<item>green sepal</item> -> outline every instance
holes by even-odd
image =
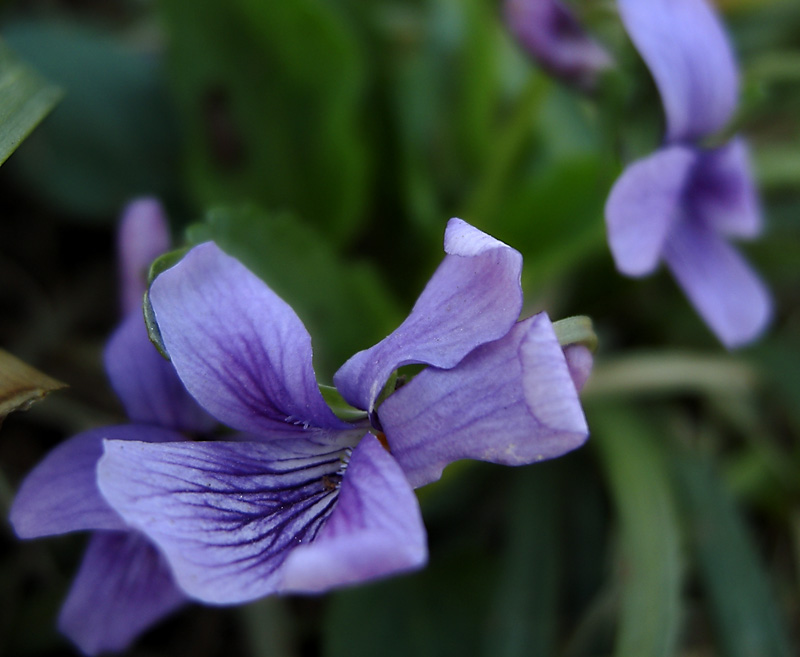
[[[143,308],[144,318],[150,340],[165,359],[169,360],[169,355],[165,346],[156,320],[154,310],[150,298],[149,289],[156,277],[179,262],[184,257],[191,247],[184,247],[166,253],[154,260],[150,266],[148,273],[148,287],[145,293],[143,301]]]
[[[572,316],[552,323],[553,328],[561,346],[565,347],[578,344],[585,346],[593,352],[597,350],[598,340],[596,333],[594,332],[592,320],[587,316]]]
[[[367,413],[348,404],[339,392],[335,387],[322,384],[318,384],[321,393],[325,401],[338,418],[349,422],[353,422],[365,419],[369,416]]]

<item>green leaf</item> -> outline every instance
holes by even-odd
[[[4,162],[41,120],[51,111],[62,95],[62,91],[56,86],[49,83],[31,68],[20,61],[4,43],[0,40],[0,165]]]
[[[757,554],[740,512],[709,461],[703,457],[686,454],[676,460],[682,497],[701,580],[708,597],[709,610],[714,622],[721,653],[729,657],[787,657],[794,654],[763,564]]]
[[[287,214],[268,213],[251,206],[240,208],[219,208],[209,212],[204,223],[191,228],[188,235],[193,243],[212,239],[224,250],[239,259],[294,308],[312,335],[317,372],[322,377],[330,376],[350,356],[382,339],[400,323],[401,315],[393,299],[374,272],[366,264],[339,256],[320,233]]]
[[[680,536],[676,506],[670,484],[665,456],[652,426],[630,409],[605,405],[589,415],[593,443],[601,459],[618,516],[620,540],[620,567],[621,607],[614,655],[618,657],[670,657],[674,656],[680,629],[680,607],[681,569]]]
[[[352,237],[363,218],[366,189],[367,161],[360,114],[363,77],[361,56],[347,24],[333,4],[319,0],[295,0],[291,2],[263,2],[259,0],[234,0],[224,3],[213,0],[166,0],[160,4],[170,44],[169,57],[175,94],[182,115],[189,179],[197,204],[206,207],[248,200],[260,205],[298,213],[329,239],[341,243]]]

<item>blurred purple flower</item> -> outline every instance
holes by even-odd
[[[95,429],[74,436],[54,449],[24,480],[12,506],[9,518],[20,538],[32,538],[82,530],[95,530],[80,568],[60,613],[59,628],[87,654],[123,650],[136,636],[184,602],[187,597],[176,587],[163,557],[145,537],[128,526],[101,496],[96,483],[96,467],[105,439],[168,442],[185,440],[180,431],[207,431],[214,423],[186,392],[171,365],[160,356],[149,340],[142,315],[142,298],[145,290],[146,268],[150,261],[170,247],[166,224],[160,205],[151,199],[133,201],[123,214],[119,231],[119,256],[124,318],[110,339],[103,353],[107,374],[132,423]]]
[[[212,243],[201,244],[152,283],[150,297],[165,346],[182,380],[199,403],[220,421],[250,436],[237,442],[218,442],[153,444],[108,440],[98,468],[99,487],[108,501],[128,522],[148,535],[166,555],[179,585],[192,596],[210,603],[239,603],[277,592],[317,592],[418,568],[427,562],[426,535],[413,488],[431,482],[455,459],[470,458],[517,465],[561,455],[583,443],[588,431],[565,357],[545,313],[517,322],[522,303],[520,253],[455,218],[446,229],[444,259],[402,325],[377,345],[352,357],[333,377],[340,394],[360,412],[351,423],[338,418],[324,401],[313,370],[310,336],[295,312],[255,275]],[[381,402],[384,387],[394,369],[415,362],[430,366]]]
[[[728,244],[728,238],[752,238],[760,233],[762,220],[745,144],[739,137],[716,149],[705,149],[700,142],[723,128],[734,112],[738,91],[737,71],[732,50],[719,20],[704,0],[619,0],[620,14],[628,33],[653,74],[664,105],[667,122],[666,143],[653,154],[628,166],[612,189],[605,210],[610,247],[618,269],[628,276],[643,276],[652,273],[663,259],[695,308],[724,345],[732,349],[755,339],[765,329],[771,314],[771,300],[765,286],[738,252]]]
[[[521,46],[546,71],[552,75],[585,90],[593,88],[599,74],[612,66],[613,62],[606,50],[597,42],[589,36],[569,9],[559,0],[505,0],[504,9],[506,24]]]

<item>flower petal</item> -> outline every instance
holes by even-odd
[[[325,447],[296,437],[286,440],[255,443],[203,442],[159,445],[111,441],[105,443],[105,453],[98,466],[98,484],[105,497],[130,525],[145,533],[165,554],[178,584],[191,596],[210,603],[240,603],[276,592],[280,585],[279,568],[292,548],[312,540],[335,505],[343,449],[335,444]]]
[[[612,65],[612,59],[605,49],[589,36],[575,17],[565,5],[557,0],[506,0],[504,7],[506,23],[523,48],[549,73],[587,90],[594,86],[598,74]]]
[[[701,153],[687,192],[688,213],[705,222],[715,231],[725,236],[748,238],[758,236],[762,227],[762,217],[756,189],[750,169],[748,150],[743,139],[737,138],[722,147]]]
[[[736,62],[722,24],[706,0],[619,0],[618,4],[622,20],[631,39],[649,68],[659,89],[667,118],[667,140],[671,142],[699,140],[721,130],[730,119],[736,106],[738,93],[738,78]]]
[[[169,249],[170,241],[166,217],[160,204],[156,199],[142,198],[131,202],[123,212],[118,231],[117,242],[121,292],[121,303],[124,316],[136,309],[141,313],[149,266],[152,261]]]
[[[580,392],[587,382],[593,368],[594,358],[590,349],[581,344],[569,344],[563,350],[568,366],[570,374],[577,391]]]
[[[588,435],[588,430],[566,360],[547,316],[543,313],[519,322],[503,339],[479,347],[452,370],[428,368],[387,398],[377,411],[392,453],[413,486],[418,487],[439,479],[444,467],[455,460],[469,458],[510,465],[519,465],[559,456],[581,445]]]
[[[59,616],[59,629],[73,641],[85,654],[92,655],[108,651],[123,651],[141,633],[186,602],[187,598],[176,586],[164,559],[144,537],[133,532],[98,532],[92,538],[88,546],[81,566]]]
[[[725,346],[732,349],[755,339],[766,327],[771,317],[772,307],[770,295],[763,283],[737,251],[711,229],[696,222],[684,221],[674,230],[667,243],[664,254],[665,260],[676,279],[697,311]]]
[[[651,273],[658,265],[666,238],[672,226],[679,219],[685,190],[698,157],[694,150],[679,146],[665,148],[628,166],[614,185],[605,206],[605,214],[609,245],[618,271],[629,276],[641,276]]]
[[[291,552],[281,568],[282,576],[281,589],[286,592],[319,593],[335,587],[352,584],[422,567],[427,561],[426,535],[417,498],[399,466],[373,435],[367,434],[353,452],[342,482],[338,500],[331,515],[313,542],[299,546]]]
[[[10,510],[10,520],[20,538],[33,538],[81,530],[102,529],[115,530],[128,528],[122,520],[105,501],[98,490],[96,480],[96,465],[102,454],[102,441],[107,438],[118,440],[174,441],[184,439],[178,434],[154,427],[139,425],[122,425],[91,430],[78,434],[53,449],[24,479]]]
[[[171,429],[202,433],[212,430],[215,422],[194,400],[188,393],[179,378],[172,364],[161,356],[149,339],[141,310],[137,309],[128,314],[109,339],[104,352],[105,367],[112,385],[123,405],[129,418],[135,422],[148,423]]]
[[[422,363],[442,368],[452,368],[478,345],[501,338],[518,318],[522,305],[522,292],[520,284],[522,257],[517,251],[455,217],[448,224],[445,236],[445,250],[447,254],[418,299],[408,318],[389,336],[374,346],[351,357],[334,376],[334,383],[347,402],[358,408],[371,411],[374,403],[391,372],[402,365]]]
[[[179,376],[189,391],[208,412],[235,429],[256,433],[296,434],[311,426],[326,429],[343,429],[349,426],[337,418],[325,403],[317,385],[313,368],[310,336],[294,311],[265,284],[235,259],[225,254],[214,243],[205,243],[191,250],[179,263],[156,278],[151,288],[150,296],[162,337]]]

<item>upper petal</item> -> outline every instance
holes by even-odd
[[[335,587],[357,583],[421,567],[427,560],[426,534],[416,496],[397,463],[374,436],[367,434],[352,453],[334,510],[312,543],[298,546],[291,552],[281,569],[282,576],[281,589],[287,592],[319,593]]]
[[[312,540],[332,510],[338,493],[336,485],[342,463],[343,448],[332,444],[325,452],[321,447],[298,438],[257,443],[206,442],[157,445],[108,441],[98,468],[98,484],[105,497],[129,524],[146,534],[164,552],[178,584],[191,596],[209,603],[240,603],[279,591],[281,579],[278,569],[294,547]]]
[[[445,250],[447,254],[419,297],[407,319],[389,336],[374,346],[351,357],[334,376],[334,383],[346,400],[355,407],[371,411],[374,403],[391,372],[400,366],[413,363],[422,363],[442,368],[451,368],[478,345],[497,339],[506,334],[518,317],[522,306],[522,292],[520,282],[522,258],[517,251],[455,217],[449,221],[445,235]]]
[[[598,74],[611,66],[612,60],[607,51],[589,36],[575,17],[564,4],[557,0],[506,0],[504,7],[505,18],[510,29],[521,45],[545,70],[558,77],[584,88],[592,88]]]
[[[85,654],[94,655],[108,651],[123,651],[141,633],[186,602],[187,598],[176,586],[164,559],[144,537],[134,532],[98,532],[91,538],[81,565],[59,615],[59,629],[73,641]]]
[[[117,234],[117,245],[121,293],[121,304],[124,315],[136,309],[141,310],[149,266],[154,259],[168,250],[171,245],[166,217],[159,202],[151,198],[140,198],[129,203],[123,212]]]
[[[502,339],[479,347],[452,370],[428,368],[387,398],[377,411],[392,453],[413,486],[418,487],[439,479],[444,467],[455,460],[469,458],[510,465],[525,464],[561,455],[581,445],[588,435],[588,429],[565,357],[546,314],[542,313],[520,322]]]
[[[327,429],[341,429],[349,426],[337,418],[323,400],[314,374],[310,336],[293,310],[264,283],[235,259],[225,254],[214,243],[206,243],[192,249],[179,263],[156,278],[152,285],[150,296],[162,337],[176,370],[188,390],[209,413],[235,429],[257,433],[297,433],[310,426]]]
[[[687,191],[687,213],[704,222],[714,230],[724,235],[745,238],[754,237],[760,233],[762,226],[762,217],[757,193],[750,169],[748,149],[743,139],[736,138],[720,148],[703,151],[700,155]]]
[[[706,0],[619,0],[618,4],[622,20],[629,35],[653,75],[661,96],[667,119],[667,141],[692,141],[701,139],[722,129],[730,119],[737,103],[738,89],[737,67],[731,47],[722,25]]]
[[[10,520],[18,536],[22,538],[32,538],[81,530],[103,529],[114,530],[128,528],[123,520],[109,506],[99,492],[96,481],[96,465],[102,454],[103,439],[151,441],[174,441],[184,439],[178,434],[158,428],[141,425],[121,425],[91,430],[78,434],[54,448],[24,479],[11,507]]]
[[[614,185],[605,206],[605,216],[609,245],[618,270],[628,276],[641,276],[652,272],[658,265],[667,235],[680,216],[685,192],[698,156],[695,150],[680,146],[672,146],[660,150],[651,155],[628,166]]]
[[[766,327],[772,314],[772,302],[768,291],[758,276],[738,252],[708,226],[688,220],[680,223],[671,235],[665,249],[665,261],[697,311],[725,346],[729,348],[737,347],[756,339]]]
[[[104,352],[104,362],[111,384],[125,408],[128,417],[135,422],[149,423],[171,429],[195,432],[209,431],[215,422],[187,392],[172,364],[161,356],[149,339],[141,309],[137,308],[127,315],[109,339]]]

